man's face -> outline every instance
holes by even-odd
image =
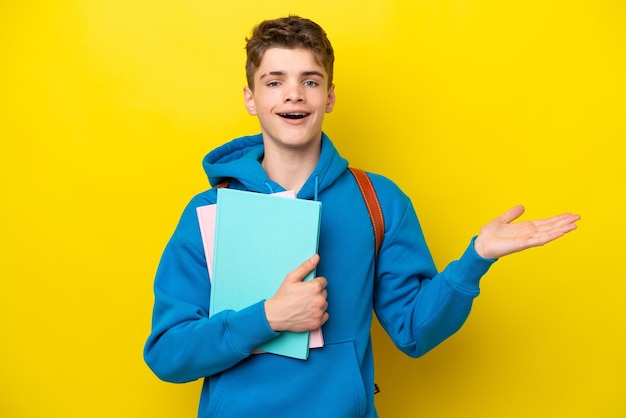
[[[266,51],[259,66],[254,75],[254,91],[247,87],[244,90],[244,102],[249,113],[259,118],[266,149],[286,148],[303,151],[319,146],[324,114],[332,111],[335,101],[333,84],[328,90],[328,76],[325,70],[316,62],[312,53],[305,49],[270,48]]]

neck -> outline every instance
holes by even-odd
[[[298,152],[291,150],[269,150],[266,148],[262,166],[270,179],[281,185],[287,190],[293,190],[297,193],[302,187],[313,171],[318,163],[321,147],[321,141],[318,146],[306,152]]]

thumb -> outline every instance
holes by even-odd
[[[506,224],[510,223],[521,216],[524,213],[525,209],[523,205],[517,205],[510,209],[504,214],[500,216],[500,220]]]
[[[319,254],[315,254],[297,267],[294,270],[287,274],[283,283],[294,283],[303,281],[306,276],[316,267],[319,261]]]

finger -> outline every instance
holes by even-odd
[[[325,290],[328,284],[326,278],[320,276],[315,278],[311,281],[314,281],[318,283],[320,287],[320,290]]]
[[[323,316],[321,321],[321,325],[322,325],[327,322],[329,318],[329,315],[326,311]]]
[[[576,228],[574,223],[580,219],[581,216],[567,213],[540,220],[532,221],[538,227],[545,227],[560,228],[565,226],[566,228],[572,225]]]
[[[317,265],[319,261],[319,255],[315,254],[310,258],[305,261],[297,267],[286,276],[284,282],[294,283],[302,281]]]
[[[500,220],[505,223],[510,223],[521,216],[524,213],[525,209],[523,205],[517,205],[510,209],[504,214],[500,216]]]
[[[581,218],[577,215],[566,214],[551,218],[551,221],[540,226],[539,226],[536,232],[535,239],[541,245],[554,240],[577,228],[576,221]]]
[[[546,244],[559,238],[569,231],[561,230],[553,230],[549,231],[538,234],[531,238],[529,238],[528,243],[530,247],[536,246],[540,246]]]
[[[572,231],[577,228],[576,221],[580,218],[576,215],[567,215],[558,218],[551,226],[550,229],[555,233],[559,233],[564,234]]]

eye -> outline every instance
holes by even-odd
[[[319,85],[319,83],[315,81],[311,80],[309,80],[304,82],[304,85],[310,87],[315,87]]]
[[[279,82],[277,81],[271,81],[265,84],[267,85],[265,86],[270,87],[275,87],[279,86]]]

